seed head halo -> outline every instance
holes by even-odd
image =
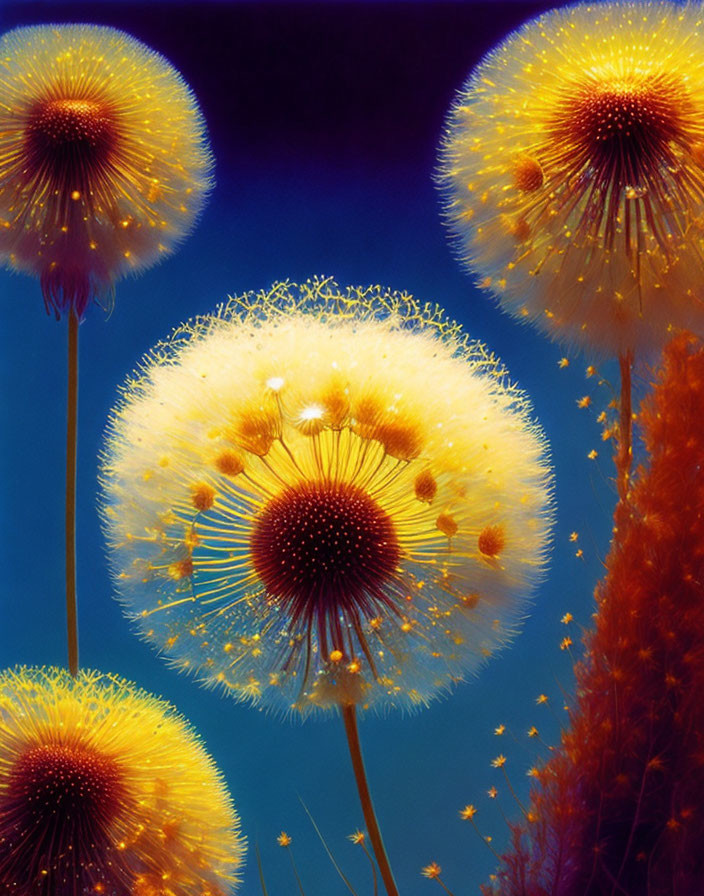
[[[126,385],[111,417],[101,465],[102,511],[117,591],[140,632],[176,665],[239,699],[298,714],[343,705],[418,707],[449,688],[511,638],[545,563],[551,525],[551,475],[545,442],[523,393],[509,382],[501,365],[436,306],[420,306],[412,297],[376,286],[340,288],[332,279],[317,278],[300,285],[280,281],[268,290],[232,298],[210,315],[189,322],[149,353]]]
[[[510,35],[481,61],[456,97],[444,130],[437,179],[444,199],[444,213],[461,259],[512,316],[533,322],[557,340],[599,355],[620,355],[661,346],[675,327],[704,332],[704,289],[699,275],[704,259],[704,15],[699,4],[649,0],[642,2],[581,3],[545,13]]]
[[[194,96],[177,71],[160,55],[122,31],[97,25],[45,25],[14,28],[0,38],[0,228],[0,263],[39,277],[46,305],[58,315],[72,308],[81,317],[91,299],[110,303],[113,284],[118,278],[151,266],[174,249],[193,227],[212,187],[212,163],[204,123]]]
[[[171,706],[117,677],[83,669],[75,678],[62,669],[21,667],[0,673],[0,888],[1,892],[84,893],[132,893],[138,896],[162,893],[165,879],[174,895],[199,892],[226,896],[234,891],[245,846],[223,779],[192,729]]]

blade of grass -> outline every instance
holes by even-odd
[[[350,892],[354,896],[358,896],[352,885],[342,871],[335,859],[323,835],[315,821],[311,813],[301,797],[299,796],[299,800],[324,847],[327,854],[336,871],[347,887]]]
[[[258,841],[255,841],[255,852],[260,882],[263,896],[268,896],[268,891],[265,882],[262,863],[261,856],[259,848]]]

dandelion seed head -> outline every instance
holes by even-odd
[[[526,397],[510,383],[499,363],[433,306],[421,307],[411,297],[377,287],[341,288],[325,278],[299,285],[279,282],[266,292],[233,298],[213,314],[186,324],[151,352],[126,386],[111,419],[102,467],[103,513],[119,595],[139,630],[177,665],[234,696],[283,711],[304,713],[340,705],[420,707],[481,666],[487,657],[511,640],[544,566],[551,525],[550,471],[544,438],[532,420]],[[280,387],[272,392],[271,377],[281,378]]]
[[[533,322],[557,340],[601,354],[615,354],[662,345],[674,327],[704,331],[704,296],[698,275],[704,260],[704,17],[698,4],[639,2],[582,3],[548,12],[522,26],[485,57],[459,92],[448,119],[437,177],[445,198],[445,212],[460,257],[510,314]]]
[[[207,892],[216,896],[232,894],[245,847],[237,820],[220,775],[189,725],[167,704],[116,677],[84,670],[74,679],[64,670],[20,668],[0,674],[0,887],[28,893],[40,885],[45,892],[107,892],[162,893],[163,880],[169,880],[172,893]]]
[[[40,278],[46,306],[58,314],[72,308],[80,317],[92,299],[109,303],[112,286],[119,277],[145,269],[166,255],[189,233],[210,192],[212,162],[201,115],[193,95],[179,74],[164,58],[125,33],[112,28],[88,25],[44,25],[17,28],[0,37],[0,92],[3,98],[0,116],[0,262]]]

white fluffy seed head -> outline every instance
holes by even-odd
[[[551,476],[546,444],[523,393],[509,383],[500,364],[433,306],[420,307],[411,297],[376,287],[342,289],[330,280],[318,279],[299,285],[278,282],[268,292],[232,299],[210,316],[186,324],[151,352],[126,386],[111,419],[102,468],[103,512],[116,584],[128,612],[143,634],[176,664],[239,698],[300,712],[347,702],[368,706],[418,706],[449,687],[513,637],[544,566],[551,525]]]

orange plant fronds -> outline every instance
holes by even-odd
[[[495,885],[484,887],[484,893],[505,896],[595,896],[603,893],[657,896],[690,896],[704,886],[704,664],[704,348],[689,336],[680,336],[666,349],[664,366],[651,396],[644,403],[640,419],[649,462],[637,471],[630,502],[621,502],[616,510],[615,531],[604,579],[595,590],[598,609],[594,630],[586,637],[584,659],[575,666],[577,697],[561,747],[540,772],[540,784],[530,797],[535,824],[515,827],[512,849],[504,857]]]

